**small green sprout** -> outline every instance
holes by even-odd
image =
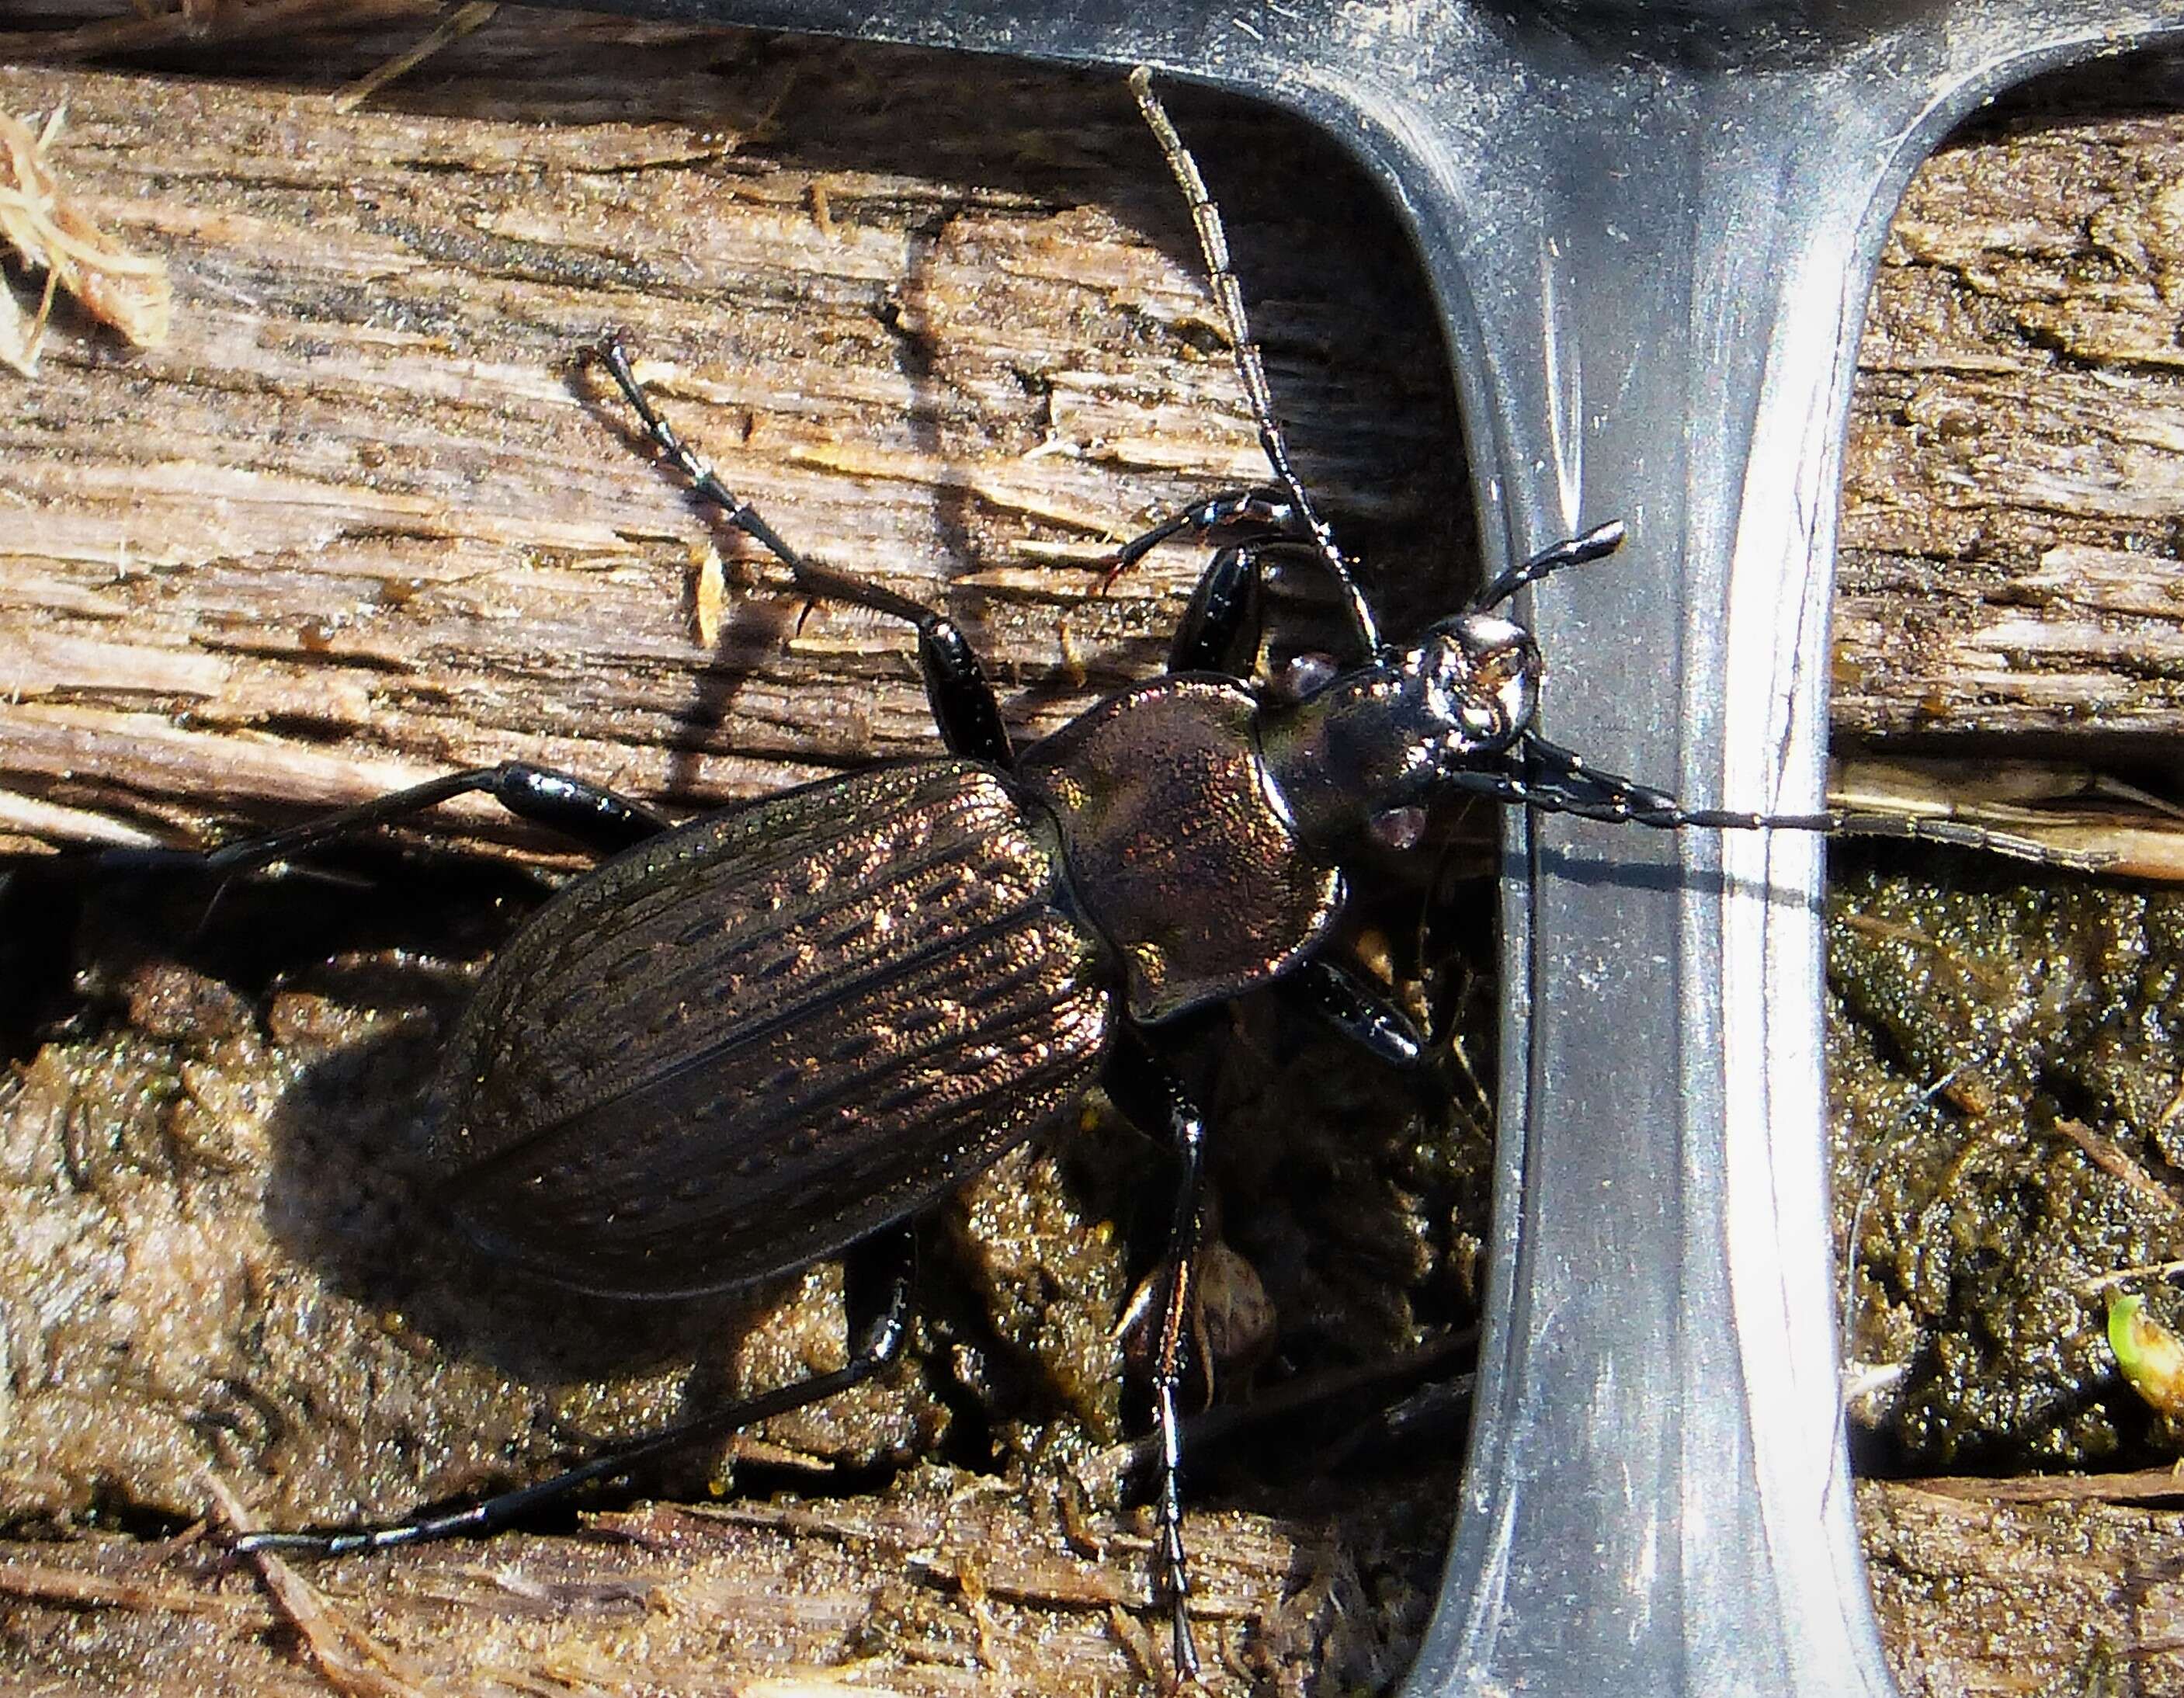
[[[2126,1380],[2149,1406],[2165,1417],[2184,1416],[2184,1339],[2144,1311],[2144,1300],[2137,1295],[2111,1295],[2108,1309],[2108,1333],[2111,1347]]]

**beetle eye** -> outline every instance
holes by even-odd
[[[1301,702],[1332,682],[1341,669],[1333,656],[1323,652],[1307,650],[1290,656],[1274,666],[1270,682],[1275,693],[1286,701]]]
[[[1414,848],[1424,838],[1427,818],[1424,810],[1415,806],[1400,806],[1376,814],[1369,820],[1367,831],[1374,842],[1387,849],[1401,851]]]
[[[1462,699],[1457,717],[1468,743],[1490,743],[1507,737],[1507,722],[1498,699],[1470,695]]]

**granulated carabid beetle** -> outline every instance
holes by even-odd
[[[1289,462],[1214,207],[1142,71],[1132,84],[1188,199],[1275,481],[1201,500],[1122,550],[1117,570],[1173,535],[1223,539],[1173,638],[1167,675],[1109,698],[1029,749],[1014,750],[972,647],[946,616],[846,572],[805,560],[680,441],[613,343],[600,357],[657,448],[724,519],[783,561],[811,596],[854,603],[911,623],[945,756],[883,764],[678,826],[582,780],[519,762],[458,773],[287,831],[188,859],[214,874],[258,868],[472,791],[616,855],[537,911],[486,971],[445,1058],[432,1162],[453,1219],[484,1247],[563,1287],[646,1298],[723,1289],[853,1250],[863,1291],[844,1367],[705,1416],[476,1507],[370,1529],[245,1534],[237,1546],[331,1554],[493,1529],[544,1501],[681,1445],[832,1395],[872,1375],[902,1349],[911,1309],[908,1219],[1100,1083],[1139,1126],[1165,1133],[1178,1158],[1152,1351],[1160,1582],[1170,1604],[1178,1671],[1192,1671],[1178,1414],[1200,1222],[1204,1120],[1161,1051],[1161,1027],[1195,1007],[1275,985],[1393,1064],[1413,1063],[1425,1046],[1410,1022],[1323,954],[1350,896],[1346,870],[1368,846],[1407,843],[1429,804],[1470,796],[1660,827],[1833,827],[1832,816],[1777,817],[1700,808],[1588,765],[1536,732],[1542,659],[1528,631],[1496,610],[1519,588],[1616,548],[1623,530],[1609,522],[1511,568],[1410,644],[1383,643],[1372,610]],[[1356,652],[1301,692],[1265,691],[1230,671],[1255,626],[1261,572],[1283,562],[1324,571],[1341,595]]]

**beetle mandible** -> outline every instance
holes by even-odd
[[[1046,739],[1016,751],[971,645],[945,615],[845,571],[802,558],[680,440],[613,342],[599,356],[659,451],[724,519],[783,561],[804,591],[909,622],[946,757],[893,761],[677,826],[584,780],[515,761],[454,774],[285,831],[183,859],[216,874],[251,870],[473,791],[614,855],[533,914],[488,970],[448,1048],[432,1160],[454,1220],[483,1246],[563,1287],[649,1298],[729,1289],[853,1250],[862,1292],[844,1367],[693,1420],[476,1506],[373,1528],[246,1534],[237,1547],[332,1554],[498,1528],[547,1500],[687,1444],[835,1394],[879,1372],[904,1346],[912,1301],[907,1221],[1100,1083],[1127,1116],[1169,1141],[1178,1158],[1150,1374],[1159,1459],[1156,1557],[1179,1675],[1195,1669],[1179,1485],[1178,1391],[1186,1369],[1206,1122],[1160,1049],[1162,1027],[1191,1009],[1273,984],[1394,1065],[1413,1064],[1426,1046],[1410,1021],[1324,955],[1350,894],[1346,869],[1367,846],[1405,843],[1429,804],[1468,796],[1652,827],[1838,828],[1841,818],[1686,808],[1669,794],[1595,769],[1537,732],[1543,660],[1529,632],[1498,610],[1522,587],[1616,549],[1623,527],[1606,523],[1507,569],[1414,642],[1392,645],[1290,462],[1215,206],[1143,70],[1131,85],[1186,198],[1273,482],[1201,499],[1120,550],[1116,571],[1176,535],[1222,540],[1173,637],[1166,675],[1108,698]],[[1323,572],[1340,594],[1355,652],[1301,690],[1260,688],[1230,670],[1256,623],[1260,574],[1284,563]],[[1986,835],[1936,825],[1908,833],[2001,847]]]

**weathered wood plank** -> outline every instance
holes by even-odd
[[[839,49],[514,13],[432,67],[435,88],[342,117],[320,93],[336,71],[230,80],[18,70],[0,82],[0,103],[71,114],[58,160],[100,215],[172,259],[180,297],[165,347],[125,355],[81,327],[63,331],[0,442],[1,786],[47,809],[18,829],[113,834],[348,799],[456,763],[521,754],[684,803],[754,793],[842,763],[932,746],[905,632],[854,610],[820,609],[799,630],[779,568],[738,541],[718,643],[694,634],[695,560],[716,537],[669,478],[651,469],[581,354],[611,327],[631,340],[681,425],[803,549],[946,604],[978,632],[1019,727],[1051,727],[1084,693],[1154,669],[1197,560],[1177,549],[1101,598],[1100,557],[1159,509],[1262,470],[1156,156],[1113,86],[903,55],[867,64]],[[1431,335],[1384,226],[1329,248],[1299,208],[1238,220],[1260,274],[1266,334],[1315,474],[1367,534],[1446,532],[1457,484]],[[1279,174],[1315,150],[1291,131],[1253,164]],[[1228,109],[1219,136],[1251,128]]]
[[[513,12],[357,113],[336,114],[325,95],[399,37],[341,40],[307,58],[266,47],[242,76],[16,69],[0,85],[9,109],[70,111],[55,159],[92,209],[174,266],[179,303],[169,344],[135,354],[69,320],[0,432],[0,825],[21,842],[196,832],[210,815],[263,820],[468,762],[517,753],[689,804],[757,791],[850,760],[930,745],[903,632],[832,608],[796,626],[776,567],[737,542],[718,642],[697,640],[698,556],[718,537],[636,451],[579,354],[609,327],[628,333],[682,423],[801,547],[945,603],[978,632],[1020,728],[1050,727],[1082,694],[1150,669],[1197,562],[1177,549],[1101,598],[1098,557],[1152,514],[1258,467],[1170,193],[1125,102],[1095,79]],[[2184,125],[2143,117],[2030,131],[1947,153],[1920,175],[1893,237],[1869,326],[1846,490],[1836,714],[1846,732],[2098,731],[2159,760],[2184,694],[2174,526],[2184,474],[2173,207]],[[1311,475],[1412,611],[1447,604],[1469,562],[1462,481],[1433,330],[1396,236],[1360,181],[1297,132],[1219,104],[1191,114],[1231,206],[1282,398]]]
[[[1837,608],[1835,704],[1837,727],[1859,733],[1969,730],[2096,735],[2172,767],[2184,681],[2184,575],[2177,568],[2184,493],[2184,124],[2159,101],[2144,115],[2121,115],[2133,96],[2126,81],[2108,116],[2019,116],[1939,155],[1921,170],[1896,219],[1868,317],[1846,470]]]
[[[1127,1626],[1137,1594],[1125,1576],[1144,1535],[1102,1516],[1069,1524],[1045,1504],[948,1494],[935,1486],[878,1500],[648,1509],[600,1519],[593,1538],[504,1537],[491,1555],[448,1548],[320,1567],[312,1578],[321,1595],[300,1624],[248,1572],[199,1545],[0,1545],[0,1616],[12,1643],[41,1651],[13,1664],[38,1692],[110,1691],[186,1698],[212,1693],[441,1695],[646,1692],[783,1698],[870,1693],[916,1698],[1000,1690],[1083,1697],[1145,1691],[1150,1646]],[[1867,1556],[1903,1698],[1980,1693],[2170,1692],[2184,1675],[2184,1589],[2174,1558],[2184,1516],[2123,1503],[2039,1507],[1939,1495],[1913,1484],[1867,1482],[1858,1490]],[[1280,1694],[1373,1689],[1394,1673],[1357,1628],[1366,1601],[1337,1555],[1300,1529],[1241,1515],[1203,1517],[1209,1644],[1223,1647],[1210,1688]],[[346,1651],[347,1679],[324,1678],[327,1651]]]

